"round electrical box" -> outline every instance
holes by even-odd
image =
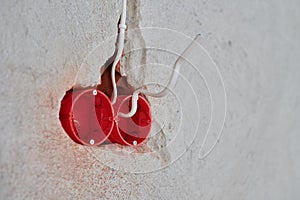
[[[98,90],[91,88],[87,89],[72,89],[67,91],[61,102],[59,117],[61,124],[64,129],[69,136],[74,142],[85,145],[94,146],[98,145],[104,142],[109,136],[113,128],[114,123],[113,118],[113,109],[109,99],[105,94]]]
[[[152,121],[151,112],[150,106],[147,100],[143,96],[139,96],[136,113],[131,118],[115,117],[114,120],[114,127],[109,137],[109,140],[114,143],[118,143],[124,145],[132,146],[136,146],[140,145],[145,142],[150,133]],[[118,112],[128,113],[131,109],[131,99],[132,95],[128,96],[118,96],[116,102],[113,106],[116,117]]]

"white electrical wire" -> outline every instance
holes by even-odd
[[[119,112],[118,115],[118,116],[126,118],[130,118],[131,117],[136,113],[137,109],[137,104],[139,92],[149,96],[155,97],[157,98],[166,96],[170,90],[174,87],[178,78],[181,64],[184,60],[184,55],[185,55],[191,52],[188,52],[193,48],[190,48],[194,43],[200,36],[200,34],[199,33],[190,45],[189,45],[177,59],[173,67],[173,70],[171,76],[167,85],[163,90],[157,93],[152,93],[142,88],[135,90],[132,96],[132,104],[130,112],[126,114],[126,113]]]
[[[112,67],[111,74],[113,89],[112,101],[111,102],[113,105],[116,101],[117,97],[117,89],[115,77],[115,73],[116,67],[122,56],[124,45],[125,34],[126,26],[126,13],[127,7],[126,9],[127,0],[123,0],[122,10],[121,19],[119,26],[119,34],[117,50],[116,58],[115,59]]]
[[[176,63],[170,79],[166,87],[161,91],[157,93],[152,93],[142,88],[135,90],[132,96],[132,106],[130,112],[126,114],[121,112],[118,113],[118,116],[128,118],[132,117],[136,112],[137,110],[137,103],[139,94],[142,93],[146,95],[158,98],[161,97],[166,96],[168,93],[169,88],[173,88],[175,86],[178,76],[180,68],[180,66],[177,61]]]

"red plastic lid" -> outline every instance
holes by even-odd
[[[136,146],[140,145],[145,142],[147,138],[150,133],[152,121],[150,106],[146,99],[141,96],[140,95],[138,101],[137,112],[131,118],[115,117],[115,122],[113,130],[109,138],[110,141],[125,145],[132,146]],[[131,109],[131,96],[118,96],[117,101],[113,106],[115,113],[116,117],[118,112],[128,113]]]
[[[64,129],[72,140],[80,144],[89,145],[98,145],[104,142],[108,137],[113,127],[113,111],[112,106],[108,98],[105,94],[98,90],[94,89],[81,89],[79,90],[71,90],[67,91],[61,103],[59,118]]]

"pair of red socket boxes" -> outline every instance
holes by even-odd
[[[124,118],[117,116],[118,112],[128,113],[131,108],[131,95],[127,96],[118,96],[116,102],[113,106],[110,100],[104,93],[96,89],[90,88],[88,89],[72,89],[67,91],[61,102],[61,106],[59,114],[59,117],[61,124],[65,131],[74,142],[84,145],[95,146],[105,143],[116,143],[129,146],[137,146],[142,144],[147,138],[150,132],[152,121],[150,106],[147,100],[143,97],[139,96],[137,111],[131,118]]]

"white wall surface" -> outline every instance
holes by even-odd
[[[177,160],[175,150],[169,149],[149,158],[149,164],[135,166],[128,162],[130,158],[121,147],[112,145],[106,148],[100,148],[95,151],[73,143],[64,132],[57,117],[60,99],[64,93],[73,83],[84,57],[103,41],[116,34],[121,5],[121,1],[60,1],[0,0],[0,17],[1,40],[0,47],[1,91],[0,177],[0,199],[252,199],[299,199],[300,177],[299,115],[300,109],[299,101],[300,79],[299,61],[300,55],[300,22],[299,1],[267,0],[242,1],[192,0],[181,1],[163,0],[128,0],[128,31],[135,28],[156,27],[173,30],[192,38],[199,32],[202,36],[202,44],[217,64],[224,81],[227,97],[227,114],[222,136],[218,144],[211,154],[203,160],[198,160],[200,144],[204,140],[201,127],[192,145],[183,148],[187,151]],[[134,66],[150,63],[151,61],[173,63],[175,56],[160,53],[140,51],[126,58],[129,80],[134,86],[149,81],[159,81],[165,85],[171,71],[164,68],[143,68],[133,71]],[[167,138],[178,128],[177,124],[178,116],[173,106],[178,104],[171,98],[164,100],[153,100],[153,109],[159,110],[159,104],[164,105],[166,125],[164,132]],[[159,39],[159,35],[147,35],[142,31],[128,33],[126,47],[128,51],[138,47],[147,47],[152,39]],[[199,81],[199,88],[195,84],[196,91],[203,99],[200,106],[206,114],[206,94]],[[141,172],[151,170],[151,164],[167,167],[151,173],[130,173],[136,170]],[[185,93],[184,81],[178,81],[177,91]],[[184,136],[195,130],[195,125],[179,134]],[[103,49],[103,54],[110,55],[115,49]],[[191,82],[200,77],[190,74],[187,78]],[[164,139],[160,136],[153,143],[157,145]],[[124,166],[129,171],[117,170],[118,166]],[[181,41],[174,41],[183,47],[188,44]],[[205,114],[201,125],[207,126]],[[170,38],[166,37],[160,43],[166,42]]]

